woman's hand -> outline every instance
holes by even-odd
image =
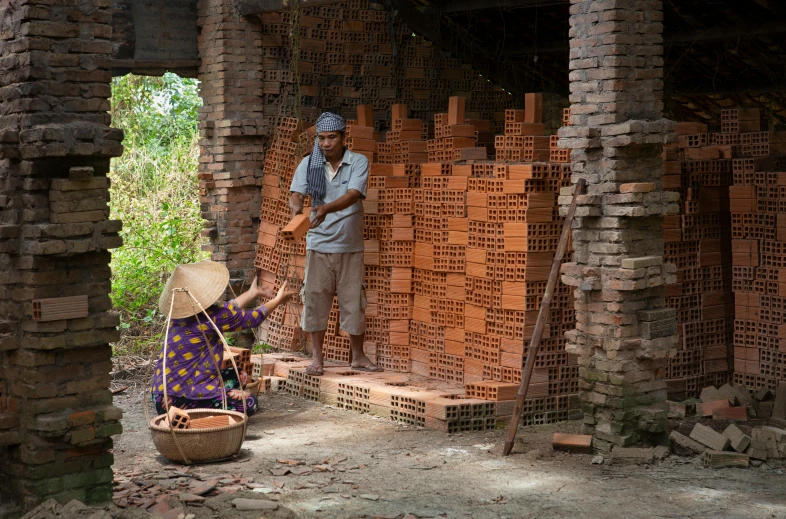
[[[249,291],[256,298],[272,299],[274,295],[272,290],[264,289],[258,285],[258,278],[256,275],[251,284]]]
[[[268,310],[269,312],[273,312],[278,306],[287,302],[296,292],[289,289],[289,285],[288,281],[284,281],[284,282],[279,289],[275,297],[266,302],[264,305]]]
[[[287,302],[292,297],[297,293],[289,289],[289,283],[285,280],[281,287],[279,289],[275,298],[279,300],[279,304]]]

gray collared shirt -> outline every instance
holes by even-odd
[[[364,250],[363,231],[364,224],[362,199],[366,196],[369,168],[368,159],[364,156],[346,150],[336,175],[331,180],[328,170],[328,164],[325,165],[326,190],[324,200],[326,204],[334,201],[347,193],[350,188],[361,192],[361,200],[343,210],[327,214],[322,224],[318,227],[309,231],[306,238],[307,250],[325,253],[341,253],[360,252]],[[308,161],[309,157],[305,157],[296,169],[290,189],[305,196],[307,192]]]

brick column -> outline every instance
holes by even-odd
[[[108,501],[112,494],[112,435],[120,433],[121,410],[113,406],[110,390],[111,350],[109,343],[118,340],[117,317],[110,314],[110,248],[121,246],[119,221],[108,221],[109,158],[122,154],[122,132],[109,127],[110,72],[105,63],[112,51],[110,1],[51,0],[12,0],[0,6],[0,228],[0,466],[0,506],[14,501],[26,510],[50,496],[63,502],[74,498],[87,502]]]
[[[571,0],[570,59],[571,125],[560,130],[560,146],[572,149],[573,181],[583,178],[589,183],[586,194],[580,197],[573,230],[574,262],[563,265],[563,282],[575,287],[576,329],[567,333],[567,352],[579,354],[584,432],[594,435],[594,447],[608,451],[613,445],[628,446],[644,440],[657,442],[666,430],[666,412],[653,405],[666,399],[665,380],[667,357],[676,342],[676,313],[665,307],[664,284],[675,282],[675,265],[663,263],[662,217],[678,213],[678,194],[662,191],[662,145],[672,140],[673,123],[663,118],[662,2],[658,0]],[[573,188],[567,188],[560,198],[564,215]]]
[[[242,281],[252,279],[261,201],[262,170],[265,150],[265,138],[270,129],[263,114],[262,34],[260,26],[239,15],[234,0],[199,0],[197,5],[200,34],[198,42],[201,61],[199,72],[200,90],[204,105],[199,113],[200,143],[199,173],[202,216],[206,221],[203,234],[211,239],[204,248],[210,252],[212,260],[226,263],[235,291],[239,290]]]

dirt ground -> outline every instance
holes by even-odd
[[[549,446],[553,431],[577,432],[577,422],[522,428],[513,454],[506,458],[500,456],[506,430],[449,435],[392,423],[381,418],[346,411],[279,393],[260,396],[262,413],[251,417],[248,434],[239,459],[193,467],[191,474],[236,474],[275,491],[268,496],[279,500],[279,510],[243,512],[232,509],[231,500],[238,497],[265,498],[264,494],[246,491],[209,498],[199,506],[187,505],[186,512],[200,518],[325,518],[394,517],[499,518],[679,518],[686,517],[750,518],[786,518],[786,477],[782,468],[765,465],[760,468],[711,470],[702,468],[699,458],[671,457],[652,465],[591,464],[592,456],[554,453]],[[138,469],[147,474],[160,473],[171,462],[157,454],[146,426],[139,391],[116,395],[116,404],[124,409],[124,433],[115,440],[115,468]],[[308,466],[341,456],[348,457],[335,472],[316,472],[300,475],[273,476],[270,470],[280,466],[278,459],[301,460]]]

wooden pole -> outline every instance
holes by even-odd
[[[583,191],[586,183],[584,179],[580,179],[576,185],[568,213],[563,225],[563,229],[553,261],[546,289],[540,306],[539,313],[528,351],[522,379],[518,391],[512,419],[503,451],[503,456],[507,456],[512,451],[518,426],[522,413],[537,354],[539,349],[546,319],[549,314],[554,291],[558,277],[561,263],[567,247],[569,235],[577,204],[577,198]]]

